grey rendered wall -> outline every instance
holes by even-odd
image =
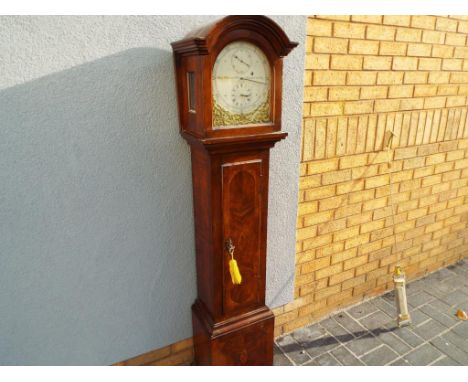
[[[171,42],[181,38],[188,32],[218,18],[213,16],[148,16],[144,17],[0,17],[0,364],[69,364],[111,364],[191,336],[190,306],[196,295],[191,181],[189,147],[178,134]],[[267,296],[270,307],[281,305],[292,299],[295,249],[295,230],[302,95],[304,49],[303,44],[285,60],[283,126],[290,137],[276,146],[272,153],[268,254]],[[305,17],[274,17],[294,41],[305,41]]]

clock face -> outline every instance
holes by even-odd
[[[214,64],[212,76],[213,106],[213,127],[260,124],[271,122],[270,109],[271,70],[269,61],[260,48],[248,42],[240,41],[228,44],[219,54]]]

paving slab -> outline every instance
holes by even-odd
[[[453,277],[443,281],[441,284],[444,284],[455,289],[459,289],[460,288],[468,283],[468,279],[467,278],[463,276],[458,275],[455,277]]]
[[[430,319],[430,320],[424,323],[417,327],[411,329],[415,332],[415,333],[425,340],[429,340],[435,337],[440,334],[447,329],[447,328],[438,322],[432,319]]]
[[[460,324],[458,324],[451,329],[452,332],[462,338],[466,340],[468,340],[468,321],[460,321]]]
[[[365,302],[355,306],[347,311],[349,315],[358,320],[377,311],[378,309],[377,307],[370,302]]]
[[[421,311],[431,318],[437,321],[443,325],[448,328],[456,324],[458,321],[454,315],[449,315],[441,312],[429,304],[420,308]]]
[[[435,361],[443,355],[439,350],[430,344],[426,343],[404,356],[404,360],[405,359],[414,366],[426,366]]]
[[[444,334],[444,336],[447,340],[468,354],[468,340],[462,337],[451,331],[448,332]],[[468,366],[468,362],[466,365]],[[468,328],[465,329],[468,330]]]
[[[279,347],[275,345],[274,347],[273,364],[276,366],[290,366],[294,365],[292,363],[284,354],[280,349]]]
[[[383,366],[390,363],[394,360],[400,356],[387,345],[383,345],[362,357],[361,359],[366,365],[371,366]]]
[[[422,324],[431,319],[431,317],[426,314],[421,310],[425,307],[424,306],[411,312],[410,317],[411,317],[411,321],[413,326],[418,326]]]
[[[351,341],[346,345],[348,349],[350,349],[355,355],[359,357],[365,354],[382,345],[382,341],[375,337],[370,333],[369,333],[361,337],[355,339]]]
[[[407,327],[401,327],[401,328],[396,325],[396,323],[392,323],[387,326],[387,327],[390,331],[401,339],[406,343],[412,347],[416,347],[424,343],[424,339],[422,338]]]
[[[342,343],[345,343],[351,340],[355,337],[345,329],[336,321],[332,318],[328,318],[328,319],[321,321],[320,324],[323,328],[338,340]]]
[[[341,312],[333,316],[332,318],[336,321],[355,337],[358,337],[363,335],[363,333],[367,332],[367,330],[349,315],[345,312]]]
[[[375,335],[385,330],[385,325],[386,325],[393,321],[392,319],[382,312],[378,311],[360,320],[360,323]]]
[[[317,357],[308,363],[303,366],[342,366],[333,356],[328,353],[326,353]]]
[[[443,299],[443,301],[452,307],[458,305],[459,305],[468,300],[468,295],[467,295],[461,290],[456,290],[446,295]]]
[[[311,358],[301,345],[296,342],[291,335],[288,335],[283,337],[276,340],[276,342],[284,353],[288,355],[288,356],[295,364],[300,365],[310,360]]]
[[[326,334],[326,330],[322,328],[318,323],[313,325],[295,330],[292,334],[292,336],[299,344],[303,345],[304,343],[308,343],[322,337]]]
[[[419,365],[453,366],[460,365],[468,366],[468,321],[461,321],[455,315],[458,308],[468,311],[468,261],[463,261],[454,266],[439,271],[427,277],[408,284],[407,289],[412,324],[401,328],[397,326],[394,292],[361,303],[312,325],[297,330],[276,340],[274,352],[274,365],[334,366],[339,365],[353,366],[358,365],[389,365],[396,366]]]
[[[443,299],[447,294],[452,292],[457,289],[452,286],[442,283],[438,282],[440,283],[432,283],[425,288],[425,291],[430,294],[439,299]]]
[[[405,342],[393,333],[391,332],[383,332],[375,336],[378,338],[378,339],[389,346],[400,355],[406,354],[408,352],[412,350],[412,347],[410,346]]]
[[[379,310],[388,315],[389,317],[394,318],[396,317],[396,308],[394,302],[393,304],[387,303],[389,302],[381,297],[378,297],[372,300],[371,299],[371,303],[376,306]]]
[[[446,303],[439,299],[435,299],[437,300],[434,300],[429,304],[433,307],[443,313],[448,313],[452,310],[451,309],[450,305],[446,304]]]
[[[407,295],[413,295],[417,293],[426,289],[427,287],[427,283],[423,283],[425,282],[422,280],[418,280],[407,284],[406,287]]]
[[[343,365],[348,366],[363,366],[364,364],[363,362],[356,357],[347,349],[343,346],[341,346],[329,352]]]
[[[430,343],[437,348],[444,354],[447,355],[461,365],[468,365],[468,353],[466,353],[450,342],[446,336],[442,335],[431,340]]]
[[[459,366],[459,364],[448,356],[444,356],[443,358],[431,364],[431,366]]]
[[[435,299],[435,297],[424,291],[422,291],[412,296],[408,296],[408,305],[413,308],[417,308],[426,304],[429,303]]]
[[[422,279],[423,280],[431,282],[438,282],[443,281],[451,277],[457,276],[456,275],[456,274],[453,270],[446,268],[444,268],[429,275]]]
[[[303,344],[304,348],[311,358],[314,358],[339,346],[340,344],[337,339],[336,339],[330,335],[326,335],[323,337],[307,343]]]
[[[389,366],[412,366],[408,361],[402,358],[400,358],[390,364]]]
[[[464,278],[468,277],[468,270],[467,270],[462,266],[455,266],[449,270],[453,271],[456,275],[463,277]]]
[[[381,296],[384,300],[390,304],[395,304],[395,293],[394,291],[390,291]]]

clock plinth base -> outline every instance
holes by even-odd
[[[271,366],[273,362],[274,316],[270,309],[265,306],[218,323],[213,323],[210,316],[203,307],[198,299],[192,307],[192,317],[194,333],[195,365],[230,366],[244,366]]]

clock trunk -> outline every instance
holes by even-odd
[[[198,299],[192,308],[194,328],[195,356],[197,364],[271,364],[274,318],[272,313],[265,305],[266,251],[266,235],[267,229],[269,150],[275,141],[284,137],[284,132],[272,141],[259,142],[255,145],[236,142],[224,147],[210,147],[210,152],[201,146],[192,146],[192,169],[197,258]],[[229,270],[230,255],[225,244],[230,241],[234,246],[234,257],[237,261],[243,282],[239,285],[233,284]]]

